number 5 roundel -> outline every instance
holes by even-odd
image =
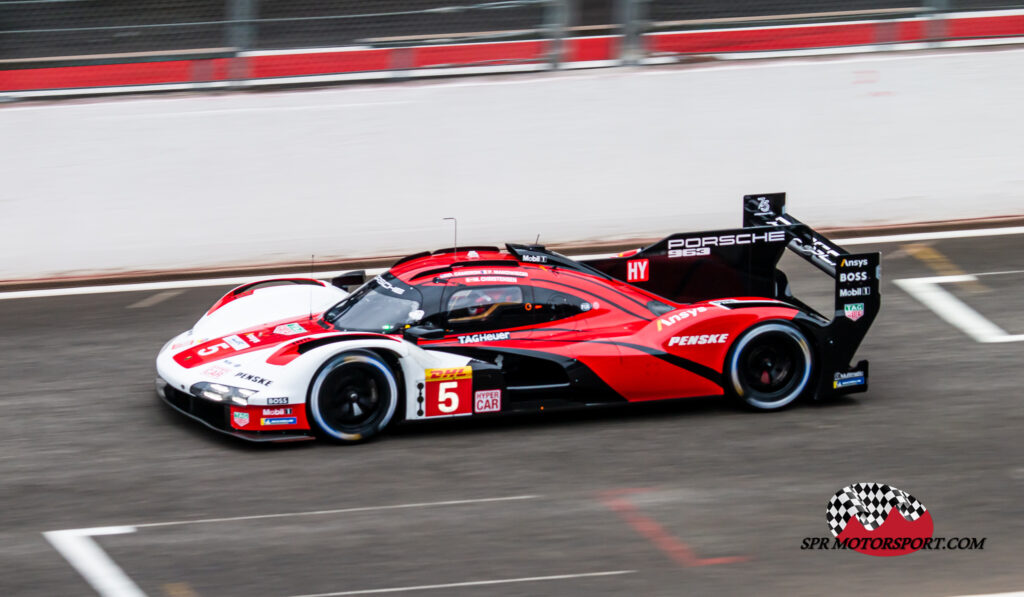
[[[466,415],[472,414],[472,370],[470,366],[452,368],[436,369],[426,369],[425,374],[426,378],[425,399],[425,417],[432,417]]]

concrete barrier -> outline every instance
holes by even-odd
[[[528,75],[290,92],[140,98],[0,107],[0,200],[4,225],[0,280],[80,274],[256,264],[402,253],[451,245],[451,226],[442,217],[459,217],[459,244],[533,241],[539,233],[543,242],[600,241],[738,224],[742,194],[786,190],[793,213],[813,226],[856,226],[1024,213],[1024,77],[1024,49],[929,53]]]

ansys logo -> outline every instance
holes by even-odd
[[[826,518],[833,536],[848,548],[866,554],[880,556],[904,555],[920,550],[933,537],[933,521],[925,506],[910,494],[891,485],[872,483],[856,483],[837,492],[830,501],[826,513]]]

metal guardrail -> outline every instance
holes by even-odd
[[[942,16],[953,11],[1024,8],[1020,0],[744,0],[736,3],[713,0],[505,0],[443,2],[439,0],[295,0],[287,3],[262,0],[138,0],[133,3],[113,3],[102,0],[0,0],[0,72],[44,68],[187,61],[197,62],[193,81],[250,79],[249,61],[252,56],[379,49],[391,49],[386,60],[366,68],[400,73],[418,69],[452,66],[439,59],[416,62],[410,57],[422,48],[449,46],[456,49],[461,45],[532,41],[543,44],[543,50],[469,58],[466,52],[457,59],[458,67],[524,63],[557,68],[567,57],[567,37],[618,36],[609,59],[631,65],[655,56],[668,57],[702,53],[707,48],[698,44],[658,44],[658,34],[802,25],[928,19],[928,37],[943,38]],[[892,27],[877,26],[872,43],[899,41]],[[837,37],[836,46],[848,43]]]

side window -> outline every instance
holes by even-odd
[[[533,311],[538,322],[554,321],[571,317],[590,309],[591,305],[582,299],[565,293],[539,287],[534,289],[534,300]]]
[[[472,287],[456,287],[445,299],[443,307],[447,327],[457,332],[498,329],[517,327],[534,323],[535,319],[527,305],[523,287],[516,285],[506,286]]]

